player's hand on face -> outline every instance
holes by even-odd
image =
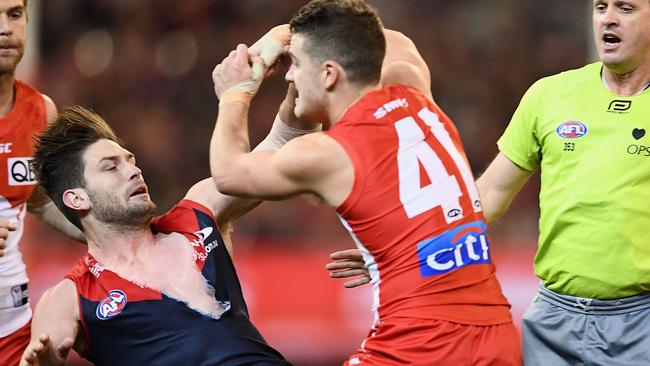
[[[347,249],[349,250],[338,251],[330,254],[330,259],[334,260],[334,262],[328,263],[325,268],[330,272],[330,277],[335,278],[342,278],[357,277],[352,280],[344,283],[345,288],[352,288],[360,286],[370,282],[370,277],[369,272],[365,264],[360,250],[356,249]]]
[[[30,343],[24,353],[19,366],[42,365],[40,364],[53,365],[64,365],[66,359],[69,352],[73,345],[74,340],[70,338],[66,339],[57,347],[53,344],[51,339],[48,334],[42,333],[35,342]]]
[[[247,94],[251,97],[255,95],[261,84],[264,72],[263,60],[258,56],[251,56],[248,52],[248,47],[243,44],[239,44],[235,50],[231,51],[229,55],[219,64],[213,69],[212,76],[216,94],[221,101],[225,92]]]
[[[15,223],[10,222],[9,220],[3,219],[4,220],[0,220],[0,257],[4,256],[6,248],[6,241],[10,232],[15,231],[17,227]]]

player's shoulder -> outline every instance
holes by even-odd
[[[584,86],[586,82],[592,81],[596,77],[600,75],[600,71],[602,67],[602,62],[595,62],[579,68],[567,70],[553,75],[541,78],[533,84],[533,88],[542,89],[551,89],[560,88],[564,89],[569,88],[579,88]]]
[[[193,234],[203,226],[212,226],[216,220],[212,210],[207,207],[197,199],[193,199],[191,196],[187,196],[175,205],[167,212],[154,218],[151,227],[155,233],[170,233],[174,232],[186,234]]]

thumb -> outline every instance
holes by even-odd
[[[257,83],[264,79],[264,61],[261,57],[257,56],[253,56],[251,57],[252,67],[252,80]]]
[[[72,347],[73,347],[74,343],[74,339],[69,337],[65,339],[59,344],[59,345],[56,350],[56,355],[62,362],[66,359],[69,352]]]

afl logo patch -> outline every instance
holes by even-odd
[[[556,132],[560,137],[568,139],[574,139],[579,138],[587,134],[588,129],[586,125],[578,121],[569,121],[562,123],[556,128]]]
[[[117,315],[122,312],[127,303],[127,298],[124,292],[120,290],[111,290],[108,297],[99,303],[96,309],[96,316],[101,320],[106,320],[111,318]]]

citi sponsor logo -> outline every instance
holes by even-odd
[[[404,98],[396,99],[389,102],[378,108],[373,114],[376,119],[380,119],[387,115],[390,112],[396,109],[400,108],[404,108],[408,107],[408,101]]]
[[[106,320],[114,317],[122,312],[125,307],[127,303],[127,298],[124,292],[120,290],[111,290],[108,297],[99,303],[96,309],[96,316],[101,320]]]
[[[418,256],[420,269],[422,276],[428,276],[444,274],[465,266],[475,264],[484,264],[491,263],[491,256],[489,250],[489,243],[485,232],[486,228],[486,224],[481,221],[478,221],[463,225],[448,231],[436,237],[424,241],[418,244]]]
[[[574,139],[579,138],[587,134],[588,129],[586,125],[578,121],[568,121],[557,125],[556,132],[560,137],[568,139]]]

